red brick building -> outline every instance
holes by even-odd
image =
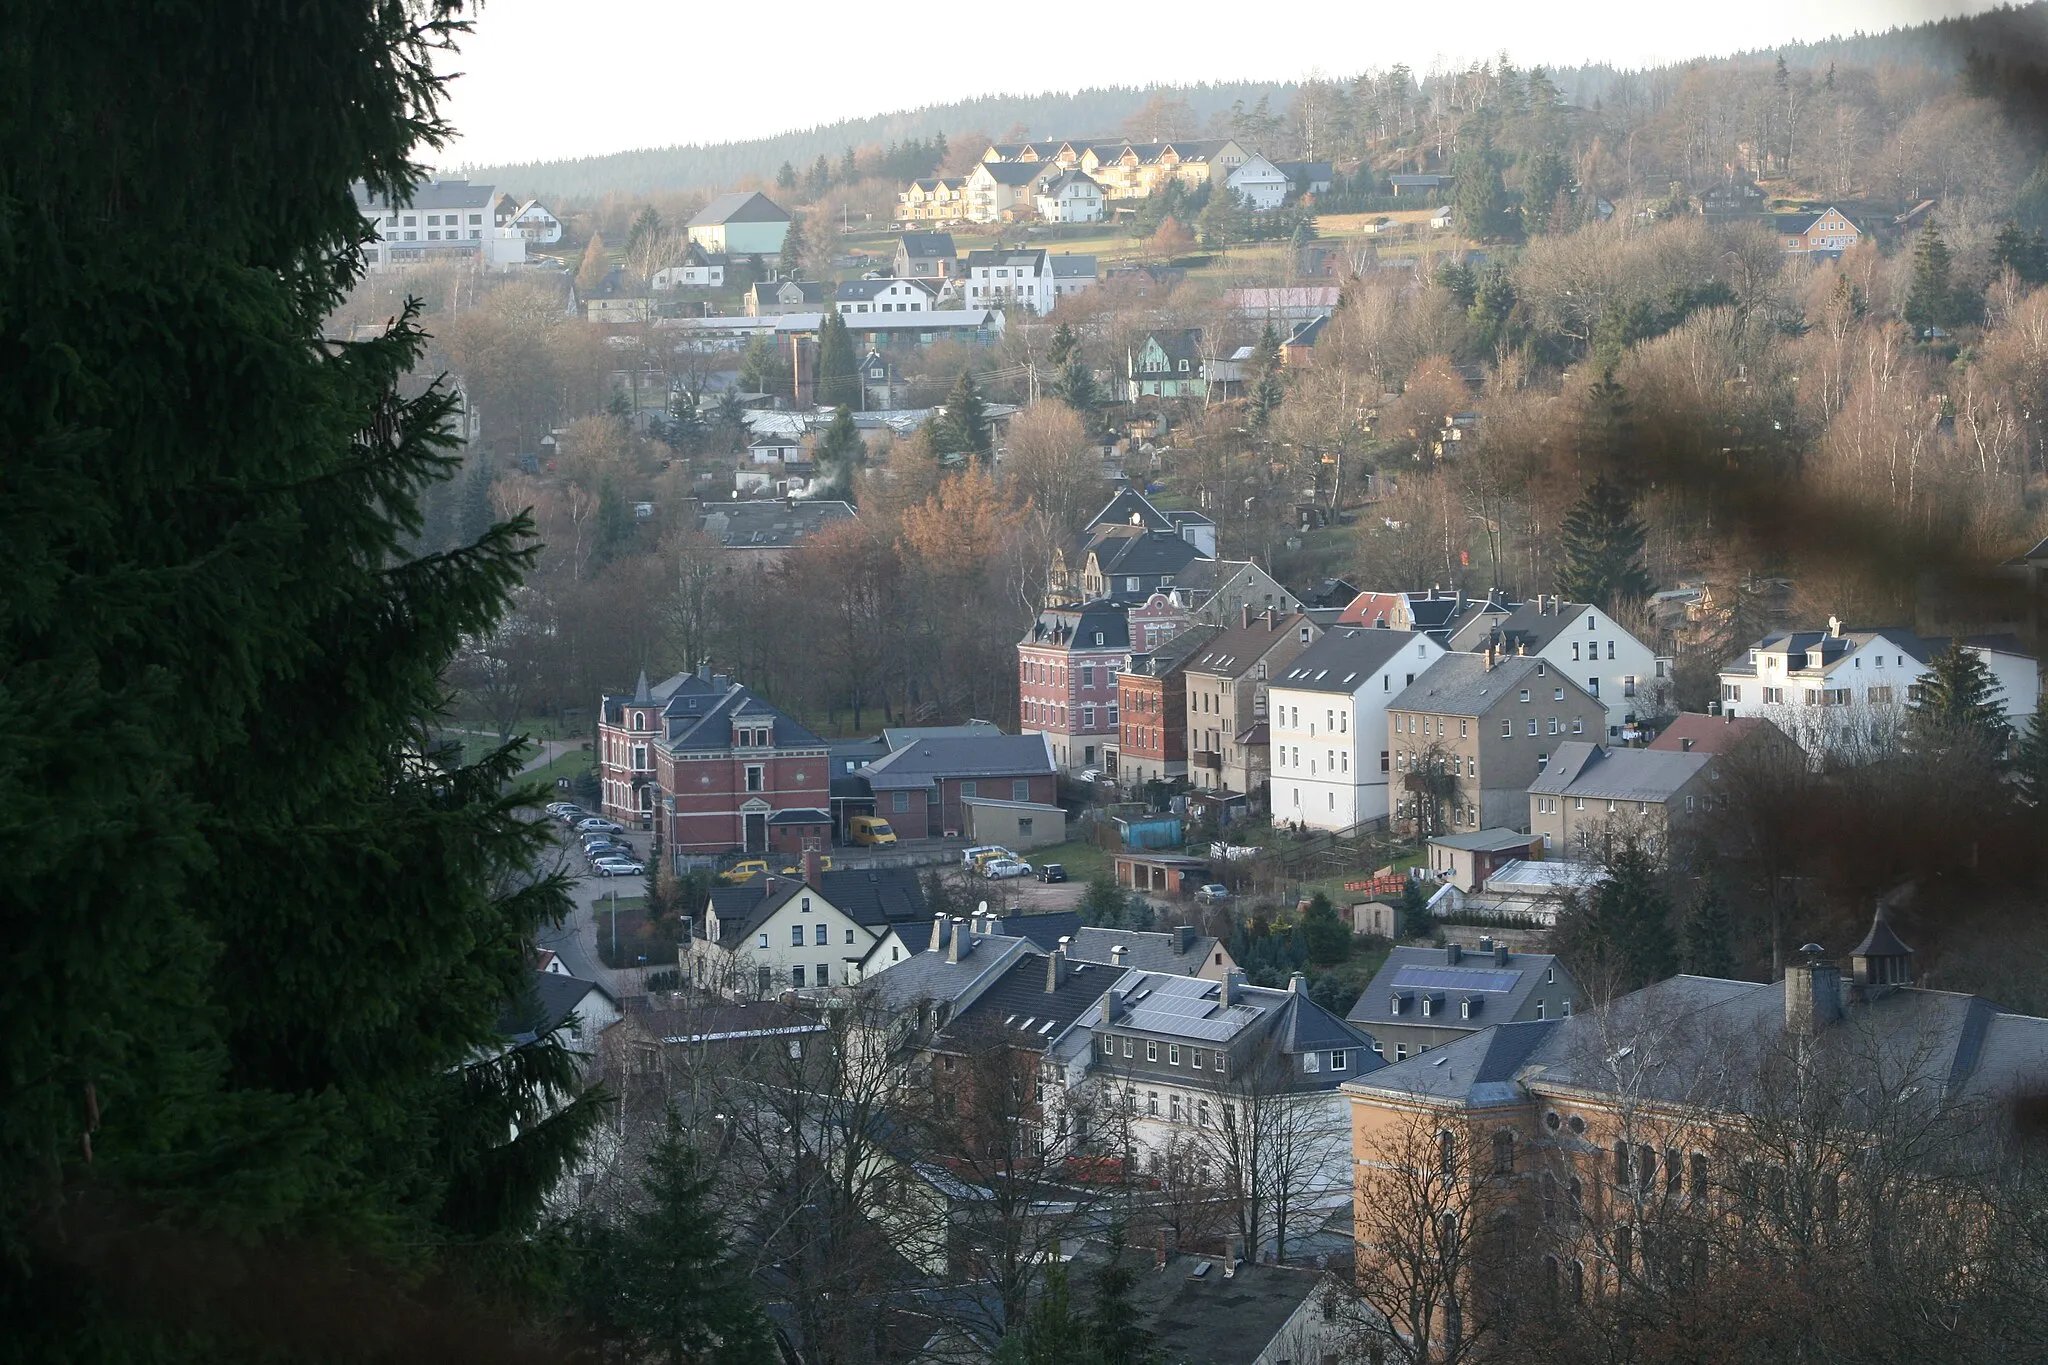
[[[1121,703],[1121,735],[1118,767],[1120,781],[1128,785],[1187,777],[1188,765],[1185,662],[1221,633],[1221,627],[1193,625],[1147,653],[1134,654],[1118,680]]]
[[[1021,731],[1046,735],[1057,766],[1072,773],[1092,766],[1114,776],[1120,723],[1116,678],[1130,656],[1127,611],[1103,600],[1080,605],[1051,607],[1042,612],[1018,645]]]
[[[1057,801],[1057,774],[1048,737],[1042,734],[1008,735],[992,732],[987,734],[939,736],[912,741],[860,770],[874,795],[876,813],[888,820],[900,839],[943,836],[969,828],[965,801],[979,799],[1050,805]]]
[[[644,674],[632,695],[601,699],[598,745],[603,814],[633,828],[659,829],[665,847],[676,855],[702,855],[730,851],[795,853],[830,846],[829,767],[826,742],[725,676],[682,673],[650,688]]]

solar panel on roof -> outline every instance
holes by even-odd
[[[1393,986],[1453,990],[1475,990],[1506,993],[1514,990],[1522,974],[1518,971],[1505,971],[1417,966],[1405,966],[1398,969],[1392,982]]]

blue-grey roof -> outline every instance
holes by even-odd
[[[1418,633],[1357,626],[1343,626],[1326,632],[1271,678],[1270,687],[1352,695],[1394,658],[1426,638]]]
[[[529,990],[524,997],[507,1004],[501,1012],[498,1032],[514,1043],[529,1043],[564,1026],[593,993],[609,998],[609,992],[597,983],[553,972],[535,971],[529,974]]]
[[[1347,1084],[1346,1089],[1456,1103],[1475,1109],[1520,1103],[1524,1097],[1516,1076],[1534,1052],[1571,1020],[1504,1022],[1433,1048]]]
[[[1011,735],[996,733],[933,738],[912,742],[869,764],[861,773],[874,791],[927,788],[944,779],[1015,778],[1050,775],[1057,771],[1050,754],[1049,743],[1043,734]]]
[[[1387,704],[1389,711],[1411,711],[1479,717],[1504,700],[1514,701],[1519,689],[1528,685],[1540,668],[1545,668],[1544,686],[1565,686],[1583,693],[1583,689],[1538,657],[1516,655],[1496,660],[1490,668],[1485,655],[1451,652],[1441,656]]]
[[[1070,962],[1057,989],[1048,990],[1048,955],[1024,950],[965,1008],[956,1013],[941,1033],[941,1043],[980,1045],[996,1042],[1043,1052],[1063,1031],[1101,998],[1117,974],[1116,969],[1098,964]]]
[[[1122,963],[1127,968],[1186,976],[1197,975],[1217,950],[1218,940],[1211,936],[1191,935],[1186,951],[1180,951],[1178,934],[1084,926],[1073,932],[1069,952],[1077,960],[1106,963],[1114,962],[1113,948],[1124,948]]]
[[[789,214],[759,192],[731,192],[715,196],[687,223],[686,227],[711,226],[734,222],[789,222]]]
[[[818,499],[789,501],[764,499],[711,504],[700,517],[699,528],[728,548],[766,550],[792,548],[832,523],[855,516],[852,505],[842,500]]]
[[[1002,930],[1005,934],[1028,939],[1041,951],[1050,952],[1059,946],[1060,939],[1073,937],[1082,927],[1079,914],[1073,910],[1032,914],[1007,914],[1002,919]]]
[[[1173,520],[1141,493],[1134,489],[1126,487],[1116,493],[1088,523],[1090,529],[1103,525],[1129,525],[1134,516],[1140,519],[1138,523],[1152,530],[1173,530]]]
[[[1461,947],[1455,965],[1447,948],[1396,945],[1347,1014],[1348,1022],[1370,1030],[1376,1025],[1482,1030],[1490,1025],[1512,1020],[1520,1013],[1532,993],[1544,985],[1546,972],[1555,972],[1565,983],[1563,994],[1574,994],[1569,975],[1553,954],[1509,952],[1503,965],[1495,954]],[[1444,1012],[1423,1017],[1418,998],[1425,994],[1441,995]],[[1480,1001],[1475,1018],[1463,1018],[1459,1006],[1467,996]],[[1401,1013],[1393,1013],[1393,998],[1398,992],[1410,997]]]
[[[711,695],[694,688],[678,690],[663,709],[665,732],[662,742],[673,751],[724,751],[732,748],[734,724],[770,724],[776,748],[823,748],[825,741],[785,713],[754,696],[742,685],[733,683],[720,695]]]
[[[1081,605],[1050,607],[1042,611],[1020,644],[1079,649],[1127,650],[1130,644],[1128,617],[1125,609],[1104,600]],[[1099,645],[1093,638],[1098,631],[1103,637]]]
[[[1529,786],[1530,793],[1663,804],[1713,762],[1712,754],[1671,750],[1609,748],[1595,743],[1568,741],[1553,750],[1549,764]]]

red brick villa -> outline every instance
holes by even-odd
[[[830,847],[831,820],[827,810],[830,775],[826,742],[725,675],[700,672],[676,675],[651,688],[643,671],[633,695],[607,695],[601,700],[598,745],[603,815],[637,829],[659,829],[665,847],[675,855],[703,855],[729,851],[797,853]]]

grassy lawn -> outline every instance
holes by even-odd
[[[539,783],[552,788],[557,779],[573,779],[594,768],[594,754],[579,749],[567,752],[546,765],[524,775],[522,780]]]
[[[1111,855],[1097,844],[1084,841],[1072,841],[1062,844],[1033,850],[1026,854],[1034,868],[1041,868],[1050,863],[1059,863],[1064,866],[1071,881],[1085,882],[1098,875],[1108,875],[1111,870]]]

